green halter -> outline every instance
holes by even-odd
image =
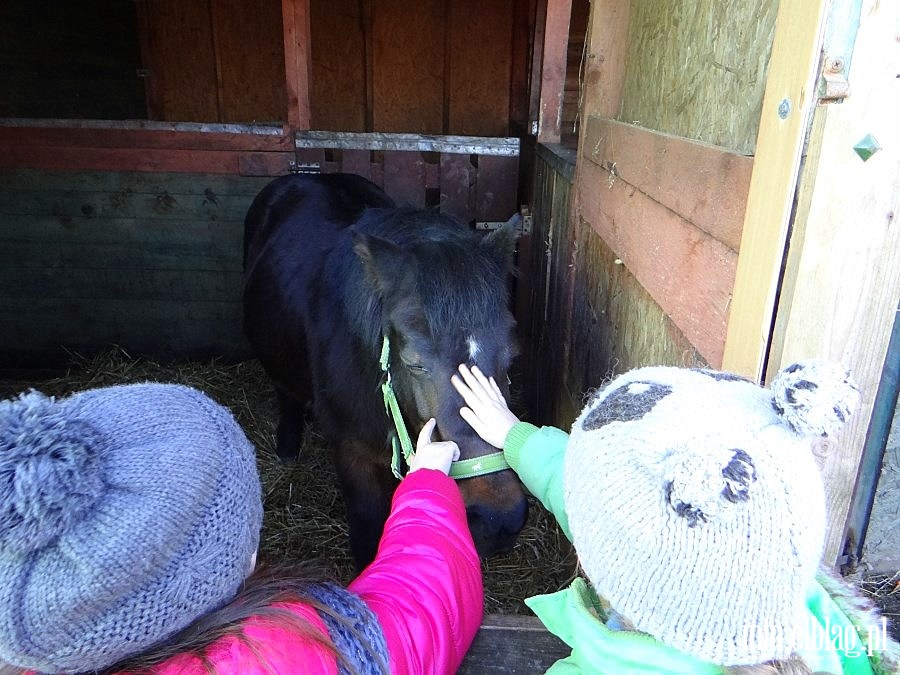
[[[393,421],[395,432],[391,434],[392,448],[391,469],[396,478],[403,479],[399,462],[402,455],[408,466],[414,455],[413,446],[393,389],[389,366],[390,356],[390,347],[388,337],[384,336],[380,362],[385,377],[381,386],[386,411]],[[483,456],[451,462],[449,476],[457,481],[504,470],[510,468],[501,451]]]

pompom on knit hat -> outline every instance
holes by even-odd
[[[58,400],[33,391],[0,403],[0,662],[49,673],[101,670],[166,640],[204,614],[232,600],[250,570],[251,557],[257,548],[262,517],[261,492],[253,448],[229,411],[198,391],[181,385],[146,383],[89,390]]]
[[[858,404],[859,394],[843,368],[825,361],[804,361],[783,369],[767,390],[738,376],[713,370],[666,367],[637,368],[617,378],[593,397],[573,425],[564,463],[564,501],[575,548],[584,571],[598,595],[633,626],[672,647],[721,666],[748,665],[789,657],[801,644],[808,628],[805,601],[819,565],[826,529],[824,490],[812,450],[813,439],[837,432]]]

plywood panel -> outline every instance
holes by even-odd
[[[589,161],[579,167],[579,182],[576,186],[581,213],[590,215],[592,225],[621,262],[647,290],[706,360],[714,367],[721,366],[730,296],[738,257],[731,249],[621,179],[612,179],[609,173]]]
[[[726,150],[590,115],[585,132],[585,154],[592,161],[677,213],[733,250],[739,250],[747,196],[753,164],[752,159]]]
[[[651,0],[632,4],[627,51],[627,72],[621,110],[617,118],[622,121],[728,148],[743,154],[753,154],[766,82],[766,75],[779,1],[775,0],[749,0],[739,3],[723,0]]]
[[[218,121],[220,117],[216,72],[216,63],[208,3],[186,2],[182,0],[143,0],[141,16],[147,23],[144,29],[147,35],[148,49],[144,50],[145,67],[148,71],[148,84],[159,97],[151,102],[160,108],[147,111],[151,118],[169,121]]]
[[[281,0],[215,0],[210,4],[216,50],[222,103],[222,121],[240,123],[276,123],[284,121],[286,112],[285,67]]]
[[[377,0],[374,12],[373,41],[374,131],[389,132],[443,133],[444,85],[444,0],[427,0],[411,3],[400,0]]]
[[[506,136],[508,132],[509,108],[509,86],[511,67],[511,51],[513,12],[513,0],[456,0],[449,3],[448,46],[449,70],[448,99],[448,114],[449,124],[446,133],[454,134],[493,136]]]
[[[311,128],[321,130],[367,132],[366,123],[367,86],[366,79],[368,65],[366,59],[365,31],[368,27],[368,18],[360,9],[370,1],[350,0],[310,0],[312,51],[311,104],[312,119]]]

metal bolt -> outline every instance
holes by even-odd
[[[790,113],[791,109],[791,104],[790,100],[785,98],[780,103],[778,107],[778,114],[781,119],[786,119]]]

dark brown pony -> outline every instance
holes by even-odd
[[[277,452],[285,462],[296,459],[303,432],[305,405],[311,402],[318,425],[333,448],[348,515],[352,554],[360,567],[373,559],[396,483],[390,468],[392,423],[386,412],[379,386],[385,376],[379,364],[384,337],[389,338],[391,376],[399,405],[413,441],[426,420],[437,418],[437,437],[457,441],[463,459],[494,453],[458,415],[463,402],[449,382],[459,363],[476,364],[506,389],[508,368],[515,355],[514,320],[508,308],[508,285],[515,235],[508,227],[485,236],[435,211],[398,208],[378,187],[359,176],[345,174],[288,175],[272,181],[257,195],[245,218],[244,331],[276,388],[280,405]],[[527,518],[527,503],[519,481],[511,470],[460,481],[471,531],[482,555],[509,548]]]

